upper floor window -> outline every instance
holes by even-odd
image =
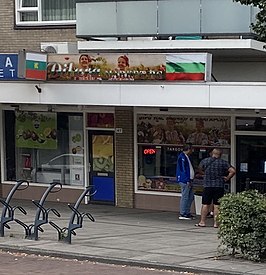
[[[51,25],[74,24],[76,21],[76,0],[16,0],[16,24],[19,25],[29,26],[34,25]]]

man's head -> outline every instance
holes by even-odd
[[[190,143],[186,143],[188,144],[184,144],[183,147],[183,152],[187,154],[187,155],[192,153],[192,144]]]
[[[212,157],[219,158],[221,158],[222,154],[222,150],[218,148],[214,148],[212,151]]]
[[[204,129],[204,120],[202,119],[197,119],[196,122],[196,129],[199,133],[200,132]]]

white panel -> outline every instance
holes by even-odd
[[[158,24],[159,28],[158,33],[161,34],[181,34],[200,33],[200,0],[189,0],[191,1],[183,0],[178,1],[174,0],[165,0],[158,2]]]
[[[113,35],[117,34],[117,25],[116,2],[92,2],[90,3],[78,3],[76,6],[77,21],[76,24],[76,32],[77,36],[89,36]]]
[[[169,84],[165,85],[163,84],[161,85],[132,85],[128,86],[124,85],[121,88],[121,105],[128,106],[154,106],[177,107],[209,107],[209,86],[200,84],[192,85],[181,84],[173,85]]]
[[[11,82],[2,82],[1,80],[0,85],[0,103],[39,103],[40,101],[40,95],[35,87],[37,83],[33,82],[29,83],[29,82],[25,83]]]
[[[0,82],[0,103],[17,103],[40,104],[57,104],[76,105],[129,106],[133,106],[170,107],[190,107],[225,108],[243,108],[266,109],[266,84],[261,82],[259,83],[227,83],[185,84],[177,84],[173,83],[169,84],[118,84],[85,84],[45,83],[37,84],[41,87],[42,91],[39,95],[35,86],[38,82],[29,82],[25,83],[19,82]]]
[[[136,35],[155,35],[157,32],[157,1],[127,1],[123,2],[117,2],[117,26],[118,34],[125,35],[129,34]]]
[[[247,84],[239,85],[239,83],[234,85],[227,84],[223,83],[222,85],[212,85],[210,88],[210,107],[241,108],[251,108],[266,109],[266,85],[264,84],[251,85]]]
[[[251,10],[250,6],[242,5],[231,0],[202,0],[202,27],[201,32],[204,33],[250,33],[251,15]]]
[[[184,50],[206,52],[215,51],[214,53],[221,55],[231,56],[240,55],[257,56],[261,56],[265,57],[266,53],[264,47],[265,43],[257,41],[250,39],[213,39],[209,40],[155,40],[147,41],[149,40],[121,41],[78,41],[78,51],[91,50],[96,51],[100,50],[104,51],[115,50],[166,50],[172,51]]]
[[[89,105],[120,105],[120,85],[114,85],[92,84],[59,84],[46,84],[43,90],[41,98],[42,98],[42,103],[53,104],[66,104]]]

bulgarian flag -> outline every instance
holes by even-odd
[[[197,81],[201,81],[205,80],[206,60],[206,54],[185,54],[181,53],[183,54],[167,54],[166,57],[166,80],[184,80]]]
[[[26,52],[25,63],[26,69],[25,74],[25,78],[27,79],[42,80],[46,80],[46,75],[47,75],[46,71],[47,65],[47,54],[39,53]]]

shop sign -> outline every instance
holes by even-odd
[[[18,78],[17,74],[18,68],[18,55],[16,54],[0,54],[0,81],[3,80],[17,80]]]
[[[198,146],[215,146],[230,147],[231,140],[230,117],[199,117],[185,116],[163,115],[142,114],[138,114],[137,119],[137,142],[147,144],[163,144],[167,145],[172,144],[181,146],[185,143],[191,143]]]
[[[57,149],[57,124],[56,113],[36,112],[16,112],[16,125],[15,129],[16,133],[16,147],[24,148],[47,149]]]
[[[144,149],[143,152],[144,155],[152,155],[156,154],[156,150],[151,148],[149,149]]]
[[[164,81],[211,81],[211,54],[205,53],[186,53],[164,54],[91,54],[67,55],[50,54],[48,57],[47,78],[49,80],[96,81],[143,81],[147,80]]]

